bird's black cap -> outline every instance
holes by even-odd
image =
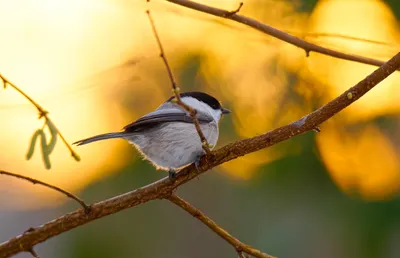
[[[185,93],[180,93],[180,96],[181,98],[186,97],[191,97],[203,102],[207,104],[215,110],[222,109],[220,102],[216,99],[208,94],[207,94],[203,92],[183,92]],[[171,96],[167,101],[171,101],[175,96]]]

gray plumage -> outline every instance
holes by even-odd
[[[140,118],[134,122],[124,127],[124,131],[120,132],[102,134],[79,141],[73,144],[82,145],[101,140],[116,138],[121,138],[127,140],[137,148],[144,158],[150,161],[155,166],[160,169],[169,170],[176,170],[186,166],[198,160],[204,153],[200,139],[191,117],[179,106],[173,102],[167,101],[154,111]],[[217,142],[219,133],[218,124],[222,114],[229,112],[218,104],[211,105],[206,103],[195,97],[188,96],[182,97],[182,101],[196,109],[200,127],[205,137],[209,143],[215,146]],[[216,100],[211,96],[212,100],[206,99],[208,101]],[[207,94],[206,97],[211,97]]]

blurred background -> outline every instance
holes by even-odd
[[[257,135],[293,121],[323,105],[371,73],[376,67],[337,59],[313,53],[307,58],[304,51],[240,24],[201,13],[163,1],[125,0],[16,0],[12,1],[0,0],[0,73],[19,86],[50,112],[50,116],[70,143],[100,133],[119,130],[125,125],[156,108],[171,95],[170,83],[145,12],[150,8],[174,73],[183,91],[201,90],[218,97],[233,113],[223,119],[218,147],[233,141]],[[275,256],[319,258],[340,257],[397,257],[400,250],[400,201],[398,195],[400,187],[400,73],[396,72],[360,100],[321,126],[321,133],[310,132],[262,151],[228,162],[179,188],[178,193],[242,241]],[[31,161],[25,159],[32,133],[43,125],[32,105],[9,86],[0,92],[0,169],[36,178],[74,192],[89,203],[98,201],[141,187],[167,175],[141,159],[129,144],[121,140],[111,140],[75,148],[83,160],[76,162],[60,140],[50,157],[52,168],[46,171],[38,145]],[[35,248],[41,257],[237,257],[233,248],[195,219],[167,201],[157,200],[96,221],[51,239]],[[383,60],[387,60],[400,50],[400,2],[395,0],[297,0],[293,1],[245,0],[240,13],[320,45],[345,52]],[[77,208],[77,204],[57,193],[21,180],[0,176],[0,242]],[[237,9],[240,0],[205,0],[200,2],[229,10]],[[16,257],[30,257],[27,253]]]

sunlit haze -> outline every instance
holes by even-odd
[[[303,50],[236,23],[216,18],[159,1],[138,1],[84,0],[58,1],[0,0],[0,28],[1,34],[0,73],[16,84],[46,109],[57,126],[70,143],[97,134],[115,131],[155,108],[171,95],[170,84],[145,13],[145,9],[151,9],[171,65],[177,75],[189,65],[198,66],[195,85],[180,85],[183,90],[194,90],[197,86],[221,99],[223,103],[234,111],[229,118],[234,131],[220,137],[219,147],[231,141],[260,134],[295,120],[329,101],[362,79],[376,68],[313,53],[307,58]],[[394,134],[380,129],[373,121],[379,117],[398,114],[400,110],[399,73],[392,75],[360,100],[332,120],[321,126],[322,133],[316,136],[317,150],[331,177],[341,190],[350,194],[356,192],[365,199],[378,200],[392,197],[400,188],[400,157]],[[59,141],[51,157],[52,167],[49,171],[44,168],[39,148],[29,162],[25,157],[32,133],[43,125],[43,121],[37,119],[37,110],[11,87],[0,91],[1,144],[0,168],[43,180],[74,192],[79,192],[92,183],[103,179],[139,158],[129,144],[120,140],[111,140],[74,148],[83,159],[78,162],[71,158],[67,148]],[[261,1],[246,1],[241,13],[281,29],[294,31],[299,35],[318,32],[342,34],[385,42],[397,48],[341,38],[307,37],[312,42],[341,51],[386,60],[394,54],[400,45],[398,22],[389,8],[380,0],[352,1],[326,1],[318,2],[312,13],[301,12],[293,1],[268,1],[269,8],[260,8]],[[22,209],[59,205],[65,201],[64,197],[38,186],[10,178],[0,177],[0,204],[4,207]],[[257,152],[222,165],[219,170],[238,180],[250,180],[261,167],[284,156],[303,151],[301,146],[290,149],[276,147]],[[227,9],[235,9],[238,1],[229,0],[209,1],[202,2]],[[188,57],[201,59],[200,63],[189,63]],[[356,134],[350,129],[358,125]],[[349,13],[357,12],[357,18]]]

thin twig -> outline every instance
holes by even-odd
[[[356,37],[338,33],[317,32],[313,32],[299,33],[285,30],[286,33],[288,33],[297,35],[302,38],[309,38],[307,37],[315,38],[324,37],[337,39],[341,39],[355,41],[384,46],[394,48],[398,48],[399,44],[392,43],[380,41],[364,38]]]
[[[356,55],[348,54],[338,51],[316,45],[284,32],[280,30],[251,18],[238,14],[233,14],[229,11],[209,6],[199,3],[187,0],[165,0],[167,1],[179,5],[202,12],[227,19],[229,19],[246,25],[262,32],[271,36],[279,39],[288,43],[296,46],[305,50],[307,57],[310,52],[315,52],[337,58],[352,61],[376,66],[380,66],[384,64],[384,62],[379,60],[374,59]],[[396,69],[400,71],[400,68]]]
[[[31,248],[28,252],[35,258],[40,258],[38,254],[35,252],[33,248]]]
[[[17,91],[23,96],[31,103],[35,106],[39,113],[39,119],[43,118],[43,116],[47,123],[47,121],[49,121],[53,124],[54,128],[57,132],[61,139],[64,143],[70,152],[72,157],[76,160],[79,161],[80,159],[79,155],[73,150],[70,144],[69,144],[61,133],[52,121],[49,116],[48,117],[49,112],[43,108],[35,101],[28,95],[17,86],[6,78],[1,74],[0,73],[0,78],[3,82],[4,88],[8,87],[6,86],[8,85],[15,89]]]
[[[18,87],[7,79],[1,74],[0,73],[0,78],[1,78],[3,82],[4,88],[8,87],[6,86],[8,85],[12,87],[22,95],[30,102],[34,105],[39,112],[39,118],[41,118],[47,114],[49,112],[45,110],[36,102],[29,96]]]
[[[246,253],[259,258],[274,258],[274,257],[263,252],[248,245],[243,243],[228,232],[222,228],[215,222],[198,209],[193,206],[192,205],[175,194],[171,194],[167,199],[181,208],[199,220],[235,248],[235,249],[238,254],[243,256],[242,253]]]
[[[167,177],[132,191],[91,205],[91,212],[88,216],[81,210],[75,211],[64,215],[56,219],[34,228],[30,231],[10,239],[0,244],[0,258],[8,257],[29,249],[37,244],[45,241],[50,238],[92,221],[147,202],[153,200],[166,198],[178,187],[197,177],[201,174],[219,165],[234,159],[265,148],[272,146],[296,136],[312,130],[317,126],[324,122],[360,98],[396,70],[400,67],[400,52],[364,79],[322,107],[296,121],[263,134],[250,138],[241,140],[227,145],[217,150],[213,151],[213,159],[206,155],[201,158],[199,164],[201,171],[197,171],[194,165],[189,166],[176,175],[175,180],[171,180]],[[25,249],[21,250],[21,244]]]
[[[244,3],[242,2],[240,2],[238,7],[234,10],[233,11],[229,11],[229,13],[224,17],[230,16],[239,12],[240,12],[241,9]]]
[[[236,252],[238,253],[238,257],[241,258],[246,258],[243,252],[241,251]]]
[[[6,175],[25,180],[29,181],[34,184],[39,184],[48,188],[50,188],[65,195],[70,198],[73,199],[79,203],[83,208],[87,214],[90,212],[90,206],[89,206],[81,199],[75,195],[64,190],[58,187],[41,181],[36,179],[21,175],[9,172],[2,170],[0,170],[0,175]]]
[[[173,75],[172,71],[168,63],[162,44],[160,38],[156,29],[154,21],[148,9],[146,12],[148,16],[153,32],[160,50],[160,56],[164,62],[171,82],[173,91],[175,95],[176,103],[185,109],[190,115],[194,123],[196,129],[201,141],[204,151],[209,155],[211,154],[210,147],[214,146],[209,145],[200,127],[200,124],[196,116],[197,112],[195,109],[186,104],[181,100],[180,93],[180,88],[178,87]]]

